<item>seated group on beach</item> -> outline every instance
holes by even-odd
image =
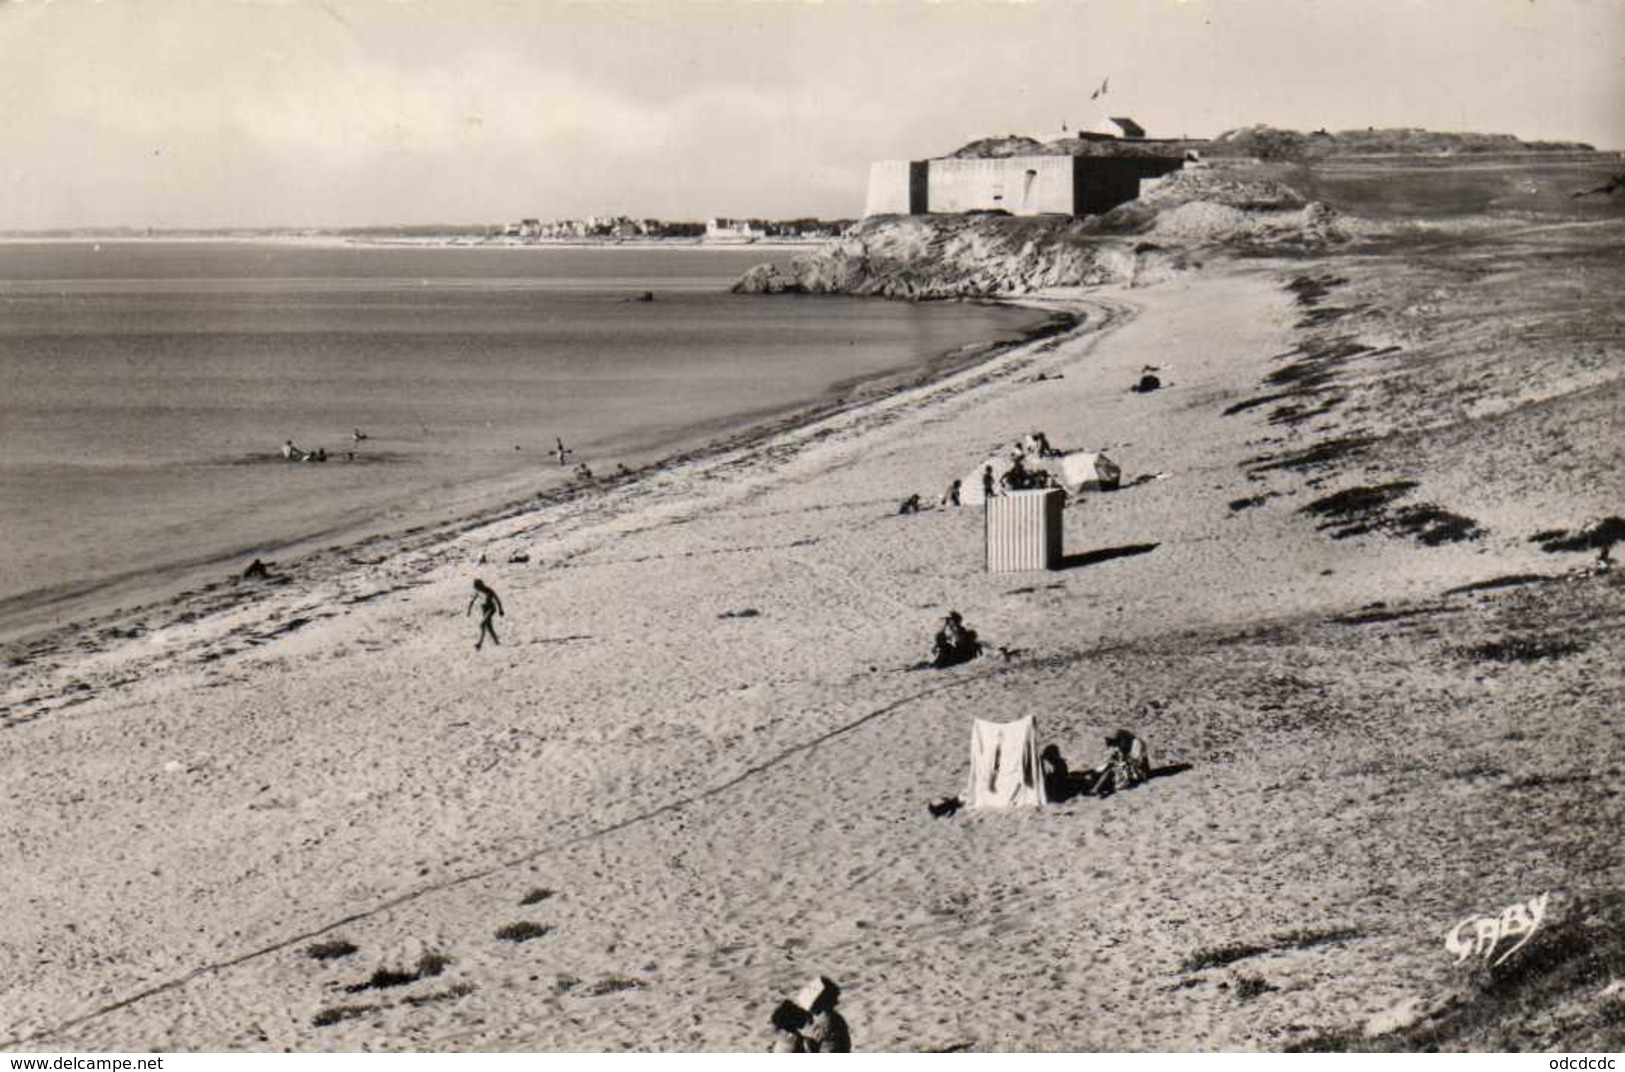
[[[1120,729],[1105,738],[1108,751],[1103,764],[1096,769],[1073,772],[1069,769],[1057,746],[1051,742],[1040,754],[1045,785],[1045,795],[1052,802],[1060,802],[1079,795],[1109,796],[1118,791],[1132,788],[1148,780],[1151,772],[1149,750],[1145,742],[1127,729]]]
[[[281,455],[285,461],[325,462],[329,459],[325,448],[318,448],[314,451],[306,451],[299,447],[290,439],[285,442],[281,449]]]
[[[1012,491],[1036,489],[1052,486],[1051,476],[1043,470],[1031,470],[1027,469],[1021,456],[1016,456],[1009,469],[1000,480],[1000,491]]]

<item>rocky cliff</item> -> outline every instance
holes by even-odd
[[[1230,244],[1321,244],[1339,239],[1336,215],[1324,206],[1306,202],[1288,187],[1273,182],[1239,181],[1198,170],[1175,173],[1140,199],[1098,217],[1012,217],[1000,215],[887,216],[864,219],[840,238],[792,261],[787,271],[769,263],[752,268],[733,286],[736,293],[838,293],[912,299],[986,297],[1027,293],[1047,287],[1159,281],[1187,268],[1210,246]]]

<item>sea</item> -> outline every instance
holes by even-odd
[[[665,451],[812,405],[862,380],[927,364],[951,352],[1018,336],[1037,319],[1030,311],[981,304],[920,304],[835,297],[736,296],[727,288],[747,267],[790,255],[742,247],[432,247],[251,241],[0,242],[0,635],[69,621],[108,592],[139,589],[141,580],[239,572],[249,560],[317,541],[447,518],[487,501],[495,489],[557,486],[581,462],[601,476],[654,461]],[[327,463],[284,461],[280,446],[289,439],[304,451],[325,450]],[[552,452],[560,439],[570,452],[563,466]]]

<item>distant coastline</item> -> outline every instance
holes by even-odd
[[[13,245],[89,243],[106,244],[269,244],[316,248],[439,248],[493,250],[514,249],[604,249],[627,248],[642,251],[665,249],[708,249],[799,250],[815,248],[829,242],[827,237],[709,240],[702,237],[669,237],[538,239],[516,240],[455,235],[386,237],[349,235],[336,233],[244,232],[162,232],[149,235],[115,231],[105,233],[88,231],[68,233],[46,232],[0,232],[0,243]]]

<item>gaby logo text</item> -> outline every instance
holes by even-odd
[[[1516,903],[1502,910],[1499,915],[1470,917],[1459,922],[1445,936],[1445,948],[1455,955],[1458,964],[1475,955],[1488,959],[1507,940],[1518,939],[1490,963],[1492,967],[1499,965],[1529,941],[1544,920],[1550,893],[1543,893],[1524,902]]]

